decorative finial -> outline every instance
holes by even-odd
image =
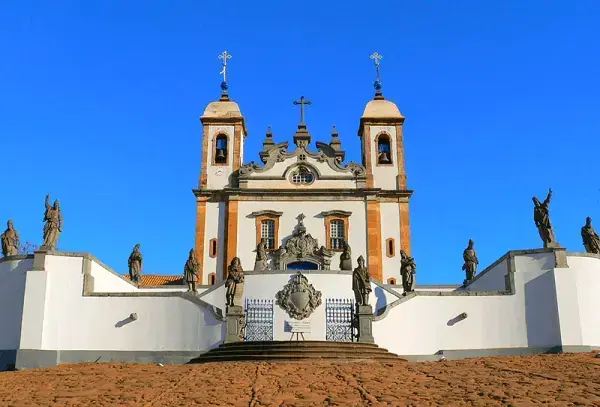
[[[380,77],[380,63],[379,61],[384,57],[376,52],[374,52],[370,57],[370,59],[374,60],[375,65],[376,69],[376,79],[374,83],[374,86],[376,91],[375,100],[384,99],[381,89],[382,89],[382,85]]]
[[[335,125],[333,125],[332,132],[332,137],[338,137],[339,135],[338,131],[337,130]]]
[[[271,138],[272,138],[272,133],[271,126],[268,126],[267,132],[266,133],[266,137]]]
[[[233,57],[225,50],[223,53],[218,56],[218,58],[223,60],[222,65],[222,71],[219,73],[224,76],[221,85],[222,92],[221,101],[225,101],[229,100],[229,98],[227,92],[228,88],[227,79],[227,60],[232,58],[230,57]]]

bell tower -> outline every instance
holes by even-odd
[[[372,276],[380,281],[385,282],[392,278],[396,281],[400,263],[400,249],[410,255],[410,238],[409,201],[412,191],[408,191],[404,155],[403,130],[404,118],[397,106],[383,96],[379,62],[382,56],[375,52],[370,58],[375,62],[377,77],[374,83],[375,97],[367,103],[360,121],[358,133],[361,140],[362,162],[366,169],[368,198],[366,203],[367,211],[368,239],[367,238],[368,255],[367,264]]]
[[[213,197],[214,192],[228,188],[236,188],[238,184],[236,174],[243,162],[244,141],[247,134],[245,120],[238,105],[228,97],[227,61],[232,56],[225,50],[218,58],[223,60],[221,73],[224,77],[221,85],[222,93],[219,100],[209,103],[200,119],[203,128],[201,166],[198,188],[195,192],[197,203],[196,234],[195,244],[197,257],[202,267],[202,274],[199,278],[201,284],[214,284],[224,278],[224,271],[230,256],[234,257],[237,249],[237,202],[229,199],[218,200]],[[225,223],[218,220],[224,218]]]

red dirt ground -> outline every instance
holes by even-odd
[[[486,406],[490,405],[523,406],[542,404],[553,406],[593,405],[600,406],[600,360],[595,353],[485,358],[423,363],[397,361],[391,362],[320,362],[266,363],[240,362],[161,366],[154,364],[97,364],[63,365],[54,368],[0,373],[0,406],[111,406],[116,405],[139,406],[434,406],[441,405],[464,406]]]

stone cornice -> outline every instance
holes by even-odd
[[[330,211],[325,211],[320,213],[321,216],[326,217],[332,216],[341,217],[350,217],[353,213],[349,211],[337,210],[332,210]]]
[[[199,198],[207,197],[210,200],[226,200],[233,197],[242,196],[253,197],[251,196],[266,197],[286,197],[309,198],[311,197],[320,198],[325,196],[339,198],[350,197],[363,198],[368,197],[395,198],[401,200],[407,200],[412,196],[413,190],[397,190],[367,189],[336,189],[332,188],[312,189],[277,189],[255,188],[249,189],[227,188],[218,190],[206,190],[192,189],[194,195]]]
[[[269,216],[274,217],[279,217],[284,214],[282,212],[270,210],[261,210],[263,211],[258,211],[250,213],[248,216],[249,217]]]
[[[405,118],[361,118],[358,132],[358,136],[362,138],[363,133],[365,126],[389,125],[397,125],[395,124],[403,125]]]
[[[221,125],[233,125],[241,123],[243,130],[244,137],[248,135],[248,134],[244,117],[218,117],[220,118],[200,116],[200,118],[202,125],[210,125],[214,126]]]

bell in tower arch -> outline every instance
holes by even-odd
[[[387,152],[382,152],[379,154],[378,161],[381,164],[390,164],[391,162],[391,161]]]
[[[227,140],[226,136],[222,135],[219,135],[216,140],[215,162],[218,163],[226,163],[227,161]]]

